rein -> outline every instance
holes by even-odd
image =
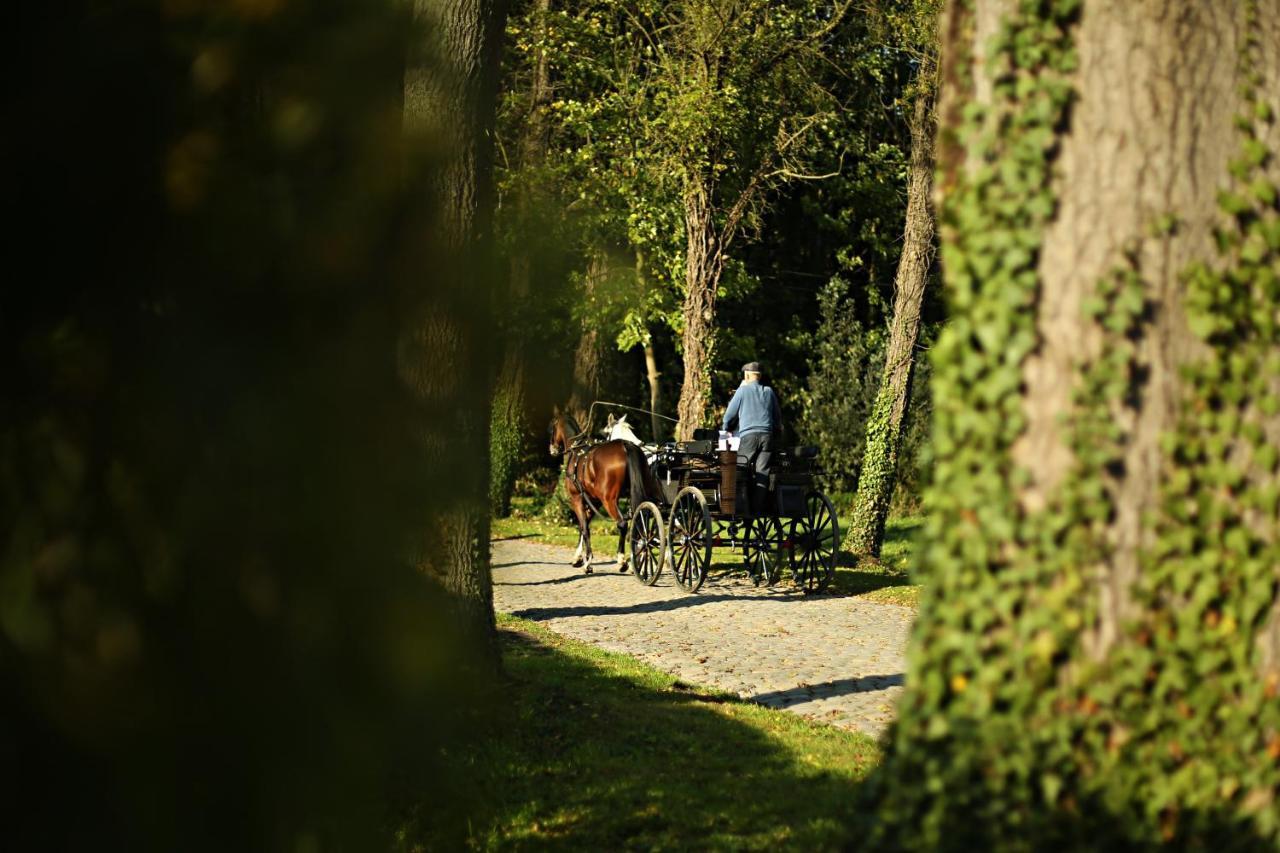
[[[573,444],[565,453],[566,471],[576,488],[590,507],[595,515],[601,516],[605,515],[596,504],[592,501],[588,492],[582,484],[578,475],[578,469],[580,462],[586,458],[587,449],[584,449],[585,443],[578,440],[582,436],[581,432],[575,439]]]

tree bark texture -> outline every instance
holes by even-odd
[[[408,297],[408,327],[400,348],[401,374],[420,403],[424,426],[423,447],[434,475],[447,495],[424,530],[421,565],[451,593],[460,630],[492,661],[494,618],[488,555],[489,428],[492,349],[487,335],[492,321],[492,271],[487,264],[492,212],[492,143],[500,44],[507,6],[500,0],[415,0],[414,13],[428,35],[427,50],[406,66],[404,86],[404,130],[410,149],[425,148],[439,161],[423,191],[430,193],[436,217],[422,240],[441,242],[450,266],[440,272],[441,280]]]
[[[685,193],[686,257],[686,286],[682,314],[684,325],[682,336],[684,376],[677,412],[678,419],[677,438],[686,441],[691,439],[695,429],[704,426],[710,404],[711,376],[715,347],[715,320],[716,302],[724,261],[722,236],[715,224],[709,181],[691,179]]]
[[[589,428],[588,419],[591,403],[598,398],[602,379],[604,355],[604,344],[595,323],[589,319],[584,319],[574,357],[573,378],[568,410],[584,429]],[[593,295],[610,273],[610,257],[605,250],[593,250],[589,257],[587,270],[583,280],[583,302],[592,303]]]
[[[1014,450],[1014,460],[1032,476],[1020,497],[1027,510],[1042,508],[1074,463],[1060,426],[1060,416],[1070,408],[1081,356],[1097,355],[1105,345],[1098,324],[1084,315],[1084,304],[1104,277],[1131,251],[1153,313],[1137,343],[1142,378],[1131,402],[1117,401],[1112,414],[1127,436],[1124,456],[1107,482],[1117,512],[1108,531],[1114,554],[1098,574],[1099,620],[1090,648],[1100,656],[1117,640],[1124,620],[1133,614],[1131,590],[1139,574],[1139,554],[1152,545],[1151,528],[1143,522],[1157,507],[1162,478],[1160,436],[1174,427],[1181,391],[1179,367],[1201,351],[1185,320],[1183,272],[1191,262],[1214,258],[1213,230],[1222,220],[1217,196],[1229,178],[1228,165],[1241,144],[1232,120],[1241,109],[1237,69],[1243,48],[1241,2],[1148,0],[1140,3],[1088,3],[1079,24],[1078,98],[1072,110],[1070,131],[1062,138],[1054,190],[1058,209],[1046,232],[1039,267],[1041,286],[1037,328],[1040,346],[1023,367],[1027,429]],[[1166,239],[1152,239],[1157,221],[1165,214],[1177,215],[1177,231]],[[1280,91],[1274,66],[1268,70],[1270,93]]]
[[[934,254],[934,221],[930,205],[934,167],[933,144],[934,61],[932,57],[917,71],[922,88],[917,95],[910,122],[912,148],[908,180],[908,200],[902,252],[896,274],[894,308],[881,383],[867,427],[867,436],[850,531],[849,548],[856,554],[880,555],[888,512],[894,492],[903,425],[910,396],[923,299]]]
[[[950,316],[934,347],[934,469],[919,564],[925,585],[897,727],[885,754],[873,846],[961,848],[1208,847],[1228,835],[1240,848],[1273,849],[1280,841],[1280,649],[1276,638],[1280,590],[1280,203],[1280,0],[1149,0],[1044,4],[1019,0],[955,0],[945,20],[939,219]]]
[[[660,403],[660,373],[657,363],[655,350],[651,337],[646,340],[643,346],[646,368],[646,378],[649,386],[650,396],[649,403],[651,414],[651,434],[653,442],[661,442],[663,433],[661,419],[658,414]]]
[[[651,333],[646,329],[643,345],[646,370],[646,379],[649,389],[649,406],[651,413],[651,438],[655,443],[663,440],[662,418],[658,415],[661,401],[660,388],[660,380],[661,374],[659,370]],[[642,292],[647,288],[645,265],[645,253],[641,250],[635,250],[635,267],[637,283]]]

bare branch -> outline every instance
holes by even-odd
[[[835,171],[820,175],[812,175],[796,172],[784,167],[775,170],[766,176],[770,178],[780,176],[790,180],[794,180],[815,181],[828,179],[840,175],[843,168],[844,152],[841,152],[838,165]]]

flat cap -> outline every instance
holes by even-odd
[[[745,372],[755,372],[757,373],[762,372],[761,367],[759,362],[754,361],[743,364],[742,371]]]

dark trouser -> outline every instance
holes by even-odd
[[[773,448],[773,437],[771,433],[755,432],[741,435],[738,451],[739,461],[743,462],[754,469],[753,487],[750,497],[752,515],[758,515],[764,512],[767,499],[769,473]]]

